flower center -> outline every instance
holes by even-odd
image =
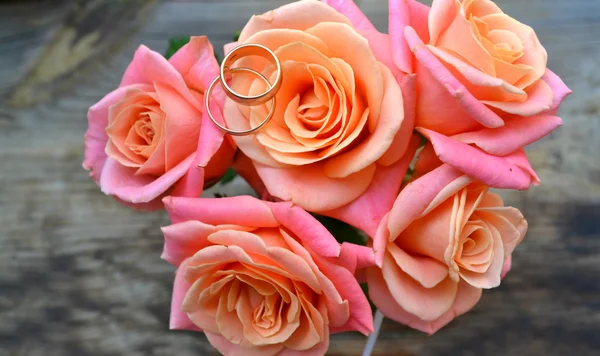
[[[131,151],[135,153],[143,156],[148,157],[148,153],[146,149],[152,145],[155,135],[155,131],[150,117],[150,113],[146,112],[139,113],[138,119],[132,127],[129,135],[131,139],[126,141],[127,144]]]

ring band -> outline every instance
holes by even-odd
[[[227,133],[234,136],[243,136],[248,135],[258,130],[262,127],[269,122],[273,115],[275,110],[275,104],[276,100],[274,95],[270,98],[272,102],[269,113],[266,117],[258,126],[242,131],[238,131],[232,130],[218,123],[213,116],[209,106],[209,99],[214,85],[221,79],[218,75],[211,83],[205,93],[205,109],[208,115],[211,120],[218,128]],[[270,84],[267,78],[261,74],[254,70],[247,68],[233,68],[228,70],[232,73],[239,72],[249,72],[259,77],[271,88]],[[221,82],[222,86],[224,83],[222,80]]]
[[[279,90],[282,84],[282,74],[280,62],[275,53],[266,47],[258,44],[242,44],[231,51],[223,60],[220,70],[220,79],[227,96],[235,102],[248,106],[254,106],[262,104],[273,98]],[[256,95],[243,95],[236,92],[226,83],[225,74],[231,72],[236,68],[229,67],[236,61],[241,58],[248,56],[261,56],[276,65],[277,74],[273,84],[272,84],[261,75],[268,85],[268,89],[263,93]]]

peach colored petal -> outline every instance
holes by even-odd
[[[396,136],[401,126],[404,116],[402,97],[402,93],[390,70],[380,64],[379,67],[383,77],[384,87],[384,94],[381,107],[380,116],[376,127],[367,138],[351,150],[331,158],[325,165],[325,174],[334,178],[344,177],[350,174],[360,171],[380,158],[390,147]],[[374,115],[373,110],[369,114]]]
[[[299,328],[296,331],[284,344],[287,348],[297,350],[308,350],[321,342],[327,332],[324,327],[324,321],[318,310],[311,304],[306,301],[305,298],[300,298],[303,311],[301,317]]]
[[[433,288],[444,280],[448,275],[448,267],[445,265],[429,257],[417,255],[412,255],[406,252],[395,243],[388,243],[387,250],[399,268],[424,287],[427,288]]]
[[[189,220],[198,220],[204,223],[213,225],[232,224],[254,227],[277,227],[279,224],[272,214],[270,209],[265,203],[250,196],[238,196],[225,199],[213,198],[205,198],[201,199],[195,198],[168,197],[163,200],[166,209],[171,219],[172,223],[177,223]]]
[[[267,255],[268,253],[267,247],[264,241],[257,235],[253,232],[249,232],[231,229],[224,230],[216,231],[206,237],[213,245],[234,246],[239,247],[249,253],[263,255]]]
[[[504,262],[501,273],[501,280],[502,278],[503,280],[510,270],[512,265],[512,255],[508,255],[510,256],[507,256]]]
[[[461,5],[454,0],[437,0],[432,3],[428,19],[430,42],[433,45],[437,45],[438,39],[450,25],[454,19],[458,14]]]
[[[404,105],[404,117],[401,126],[389,148],[381,157],[377,162],[382,165],[388,166],[396,162],[404,156],[412,142],[411,137],[413,133],[416,109],[417,94],[416,89],[416,75],[413,74],[402,76],[400,83]]]
[[[526,88],[541,78],[545,73],[547,61],[547,52],[539,41],[535,32],[532,28],[519,22],[513,18],[505,14],[499,13],[485,15],[482,20],[486,22],[490,30],[499,29],[507,29],[517,35],[520,39],[523,45],[523,56],[514,63],[521,63],[532,67],[531,71],[515,85],[521,88]]]
[[[290,201],[297,205],[301,206],[306,210],[315,212],[332,210],[347,204],[360,196],[368,187],[376,171],[375,165],[370,166],[361,171],[340,179],[330,178],[323,173],[323,163],[317,163],[305,166],[282,169],[263,165],[259,163],[255,163],[256,170],[268,189],[270,194],[283,200]]]
[[[343,300],[348,302],[349,308],[349,315],[331,315],[331,310],[329,316],[331,323],[331,331],[335,333],[356,330],[368,336],[374,330],[372,313],[367,299],[359,285],[351,272],[345,268],[338,265],[329,259],[326,259],[318,256],[314,258],[321,271],[332,281]],[[333,321],[338,319],[344,320],[342,325]]]
[[[252,320],[253,308],[246,300],[247,297],[242,293],[236,306],[237,308],[237,315],[242,322],[243,326],[243,335],[248,342],[255,346],[277,345],[285,342],[298,328],[301,320],[289,323],[285,322],[279,330],[274,335],[267,337],[263,336],[255,329],[254,320]]]
[[[267,203],[270,207],[274,216],[280,224],[290,231],[294,235],[298,238],[303,245],[311,249],[315,253],[325,257],[337,257],[340,253],[340,245],[327,229],[311,215],[298,206],[294,206],[291,202],[282,202],[280,203]]]
[[[210,83],[219,73],[219,65],[214,55],[214,49],[206,36],[192,36],[189,42],[180,49],[169,59],[169,63],[181,74],[188,87],[199,92],[203,93]]]
[[[172,296],[170,317],[169,326],[170,330],[184,330],[201,331],[188,317],[186,313],[182,311],[181,307],[186,294],[190,287],[189,283],[185,281],[184,274],[185,267],[183,265],[175,274],[175,280],[173,286],[173,292]]]
[[[539,185],[539,179],[529,164],[523,150],[518,150],[508,155],[501,157],[490,155],[479,149],[457,141],[430,130],[419,128],[417,130],[424,135],[431,141],[440,160],[481,181],[493,188],[512,189],[526,190],[532,185]]]
[[[449,165],[442,165],[418,179],[408,184],[399,194],[389,215],[389,220],[387,227],[390,239],[394,239],[413,221],[421,216],[431,206],[431,202],[452,182],[463,176],[464,174]],[[469,182],[464,182],[465,186]]]
[[[429,42],[429,33],[427,27],[429,12],[429,7],[413,0],[389,0],[389,31],[392,50],[392,55],[396,66],[405,73],[414,73],[412,54],[404,37],[404,28],[407,26],[412,26],[425,43]]]
[[[555,115],[558,108],[562,102],[566,97],[572,93],[572,92],[564,83],[559,76],[554,73],[547,68],[542,79],[544,81],[551,87],[554,94],[553,102],[549,110],[549,114]]]
[[[161,258],[177,267],[187,258],[192,256],[199,250],[209,245],[207,238],[210,234],[216,231],[215,226],[205,224],[199,221],[191,220],[161,228],[164,235],[165,241]]]
[[[408,312],[426,321],[432,321],[440,317],[449,310],[456,297],[458,283],[453,282],[449,277],[433,288],[425,288],[400,269],[390,255],[386,253],[382,269],[382,274],[391,294],[399,305]]]
[[[527,92],[528,96],[526,102],[499,102],[487,100],[483,100],[482,103],[483,103],[501,110],[508,113],[525,116],[535,115],[550,109],[554,99],[554,95],[550,86],[544,80],[539,80],[529,88]]]
[[[97,103],[89,108],[87,116],[88,122],[88,128],[84,136],[85,144],[85,154],[83,165],[85,169],[90,171],[90,175],[96,183],[99,183],[104,165],[107,158],[105,151],[108,138],[105,130],[108,125],[109,109],[111,106],[121,101],[125,94],[131,90],[142,90],[149,86],[139,84],[131,86],[117,89],[108,94]]]
[[[350,273],[355,274],[357,270],[369,267],[376,265],[374,252],[372,248],[345,242],[341,243],[341,252],[338,260],[340,265],[347,269]]]
[[[456,239],[461,227],[457,227],[453,223],[461,219],[457,216],[462,211],[461,207],[451,192],[450,199],[443,198],[442,203],[434,210],[427,213],[407,226],[397,238],[392,241],[408,253],[432,258],[444,264],[448,263],[445,257],[448,248],[454,248],[457,243]],[[453,186],[457,186],[456,182],[462,180],[459,178],[448,185]],[[438,194],[434,201],[440,196],[446,194]]]
[[[174,89],[188,101],[194,104],[199,110],[202,106],[200,104],[190,92],[181,74],[160,54],[151,50],[142,44],[136,51],[133,59],[127,68],[123,76],[119,87],[123,87],[134,84],[148,84],[153,85],[157,83],[166,85]]]
[[[327,22],[323,22],[307,30],[307,33],[314,35],[322,39],[332,51],[332,55],[342,59],[355,69],[360,68],[360,71],[355,70],[357,90],[366,98],[367,104],[371,114],[369,121],[369,129],[372,133],[375,129],[380,113],[384,87],[381,71],[366,39],[349,26]]]
[[[456,53],[477,68],[490,75],[496,76],[496,73],[493,59],[489,52],[483,47],[477,36],[477,31],[475,26],[464,15],[459,13],[448,25],[437,37],[435,41],[435,47],[449,50]],[[455,0],[455,9],[453,10],[454,14],[460,6],[460,2]],[[432,13],[434,11],[432,6]]]
[[[380,272],[372,268],[369,272],[369,296],[378,309],[387,317],[410,327],[428,334],[432,334],[447,324],[455,318],[471,309],[479,300],[481,295],[481,289],[474,288],[463,281],[459,282],[459,286],[456,297],[452,306],[446,313],[436,320],[432,321],[425,321],[410,313],[403,309],[394,299],[390,294]]]
[[[444,163],[440,161],[435,152],[432,144],[428,142],[421,150],[418,155],[414,166],[413,181],[420,177],[438,167]]]
[[[475,98],[467,91],[463,84],[459,82],[439,60],[423,43],[412,28],[408,27],[405,30],[405,37],[417,59],[423,66],[426,70],[430,72],[434,79],[445,87],[448,95],[446,100],[453,100],[446,103],[435,102],[439,112],[440,105],[445,109],[450,106],[458,104],[460,108],[470,114],[472,118],[481,124],[487,127],[499,127],[504,125],[503,120],[496,114]],[[419,105],[419,109],[430,104],[426,102]],[[443,98],[436,98],[439,100]]]
[[[467,132],[452,136],[452,139],[469,144],[475,145],[490,154],[498,156],[503,156],[537,141],[547,135],[562,124],[562,120],[558,116],[540,115],[524,117],[519,116],[511,117],[505,120],[505,126],[493,129],[487,128],[483,128],[479,130]]]
[[[304,30],[323,22],[338,22],[352,25],[348,19],[333,8],[323,3],[314,1],[299,1],[291,3],[257,16],[252,16],[241,32],[238,41],[242,43],[246,42],[248,38],[256,33],[266,30],[280,28]]]
[[[131,150],[127,142],[126,138],[141,114],[156,106],[156,102],[153,95],[138,89],[127,91],[122,100],[109,108],[108,115],[109,122],[106,128],[106,133],[109,137],[109,141],[106,147],[106,154],[124,165],[130,167],[140,167],[146,160],[143,156]]]
[[[497,231],[493,231],[493,254],[490,266],[488,268],[484,273],[473,272],[463,268],[460,269],[460,274],[461,278],[474,287],[487,289],[494,288],[500,285],[501,273],[504,262],[504,251],[501,236]]]
[[[348,301],[342,299],[338,290],[332,281],[321,271],[319,266],[314,262],[318,256],[313,252],[312,254],[289,235],[285,230],[281,230],[281,233],[293,252],[303,258],[311,267],[318,279],[322,289],[319,293],[324,295],[329,317],[330,326],[341,326],[348,320],[349,310],[349,305]]]
[[[414,156],[419,144],[419,138],[414,134],[410,140],[409,146],[404,155],[399,161],[388,167],[378,165],[374,176],[367,190],[356,199],[350,203],[342,207],[330,211],[322,212],[323,215],[329,216],[345,222],[355,227],[360,229],[370,236],[375,236],[379,224],[384,215],[391,209],[395,199],[396,194],[390,194],[390,192],[398,192],[409,165]]]
[[[504,248],[504,256],[510,255],[516,247],[524,238],[528,227],[528,223],[518,209],[510,207],[497,207],[493,208],[479,208],[477,214],[483,217],[497,229],[501,237]]]
[[[150,176],[135,176],[136,171],[134,168],[124,167],[114,160],[109,158],[104,165],[103,174],[100,180],[100,185],[103,193],[116,196],[122,200],[131,203],[147,203],[164,195],[180,178],[184,176],[189,168],[195,156],[191,155],[174,168],[158,178]]]
[[[162,111],[166,114],[165,123],[165,168],[167,171],[171,169],[188,156],[195,151],[200,133],[200,124],[202,121],[202,114],[174,90],[168,87],[157,83],[155,87]]]
[[[499,99],[517,101],[525,101],[527,96],[525,91],[511,84],[502,78],[488,74],[469,64],[452,53],[429,45],[427,48],[441,61],[446,64],[451,73],[455,72],[455,76],[462,84],[466,86],[470,93],[480,100],[485,99],[492,100],[496,98]]]
[[[233,344],[222,336],[214,333],[205,332],[210,344],[223,354],[229,356],[270,356],[275,355],[282,350],[283,346],[279,344],[275,345],[262,346],[258,347],[242,347],[242,346]]]
[[[502,13],[502,11],[493,1],[487,0],[479,0],[475,1],[471,1],[467,4],[468,0],[463,3],[463,7],[466,13],[469,13],[477,17],[482,17],[494,13]]]
[[[405,73],[398,66],[395,61],[393,49],[392,39],[388,34],[382,33],[374,29],[373,30],[364,29],[358,30],[359,34],[366,38],[373,53],[376,59],[390,69],[396,78],[402,77]],[[412,65],[411,61],[410,64],[404,64],[405,66]]]

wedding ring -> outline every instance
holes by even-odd
[[[231,51],[223,60],[220,70],[220,79],[227,96],[234,101],[243,105],[250,106],[254,106],[262,104],[273,98],[279,90],[282,84],[282,74],[280,61],[272,51],[263,45],[255,44],[242,44]],[[236,69],[231,67],[237,60],[247,56],[259,56],[265,58],[275,65],[277,73],[273,85],[266,80],[268,88],[265,92],[255,95],[243,95],[236,92],[226,83],[225,75]]]
[[[231,130],[217,122],[212,113],[209,106],[211,92],[216,83],[222,78],[218,75],[211,83],[205,93],[205,109],[210,119],[218,128],[227,133],[234,136],[243,136],[251,134],[259,129],[269,122],[273,115],[275,110],[275,104],[276,100],[274,94],[269,98],[271,101],[270,110],[266,117],[258,126],[242,131]],[[237,72],[249,72],[259,77],[271,88],[267,78],[253,69],[240,67],[241,68],[235,68],[229,69],[229,72],[233,74]],[[225,87],[225,82],[221,80],[221,84]]]

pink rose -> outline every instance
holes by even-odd
[[[253,16],[241,32],[239,43],[255,43],[264,45],[274,51],[281,61],[283,76],[283,84],[276,97],[277,105],[272,121],[254,135],[234,138],[238,147],[249,159],[269,194],[278,199],[290,201],[306,210],[339,218],[368,232],[374,233],[378,222],[393,202],[393,196],[374,186],[376,181],[386,185],[390,191],[398,191],[402,178],[398,173],[406,163],[400,159],[410,147],[413,120],[405,120],[402,91],[394,76],[394,72],[385,65],[391,63],[389,36],[378,32],[352,0],[322,2],[306,0],[292,3],[258,16]],[[242,107],[226,99],[224,111],[226,124],[234,130],[244,130],[258,124],[266,114],[269,103],[255,107]],[[242,94],[263,91],[265,84],[259,79],[247,75],[233,79],[233,89]],[[236,65],[258,69],[268,78],[274,74],[274,67],[250,58],[244,58]]]
[[[289,203],[268,203],[245,195],[232,198],[208,199],[167,197],[164,201],[173,225],[163,228],[165,239],[163,258],[177,267],[174,285],[170,324],[172,329],[202,330],[212,345],[225,355],[324,355],[328,347],[330,333],[354,330],[367,334],[373,330],[373,321],[369,304],[353,274],[356,269],[375,264],[373,253],[369,248],[345,243],[340,246],[326,228],[305,211]]]
[[[401,71],[416,74],[416,90],[414,100],[416,107],[415,128],[430,140],[437,155],[443,161],[490,186],[498,188],[527,189],[532,184],[537,184],[539,180],[531,168],[523,151],[523,147],[540,139],[562,124],[562,120],[555,115],[561,102],[570,92],[560,78],[546,68],[547,55],[532,29],[505,14],[491,0],[434,0],[431,9],[413,0],[390,0],[390,35],[392,42],[394,62]]]
[[[88,130],[85,136],[85,158],[83,165],[105,194],[114,196],[118,200],[133,207],[145,209],[156,209],[162,207],[161,198],[168,194],[184,196],[197,196],[201,194],[204,185],[212,183],[223,175],[233,158],[233,144],[223,139],[223,134],[212,124],[204,113],[202,99],[205,88],[220,71],[207,37],[194,37],[169,60],[141,45],[123,76],[120,86],[88,110]],[[220,116],[220,111],[216,105],[213,112]]]
[[[499,195],[489,192],[489,187],[478,182],[447,164],[441,164],[431,152],[420,157],[416,165],[416,178],[401,191],[388,215],[384,216],[373,242],[377,262],[382,269],[370,268],[367,273],[370,296],[374,303],[385,316],[427,333],[433,333],[456,317],[468,311],[479,301],[482,289],[496,288],[510,268],[511,254],[524,237],[527,230],[527,222],[517,208],[505,207]]]

